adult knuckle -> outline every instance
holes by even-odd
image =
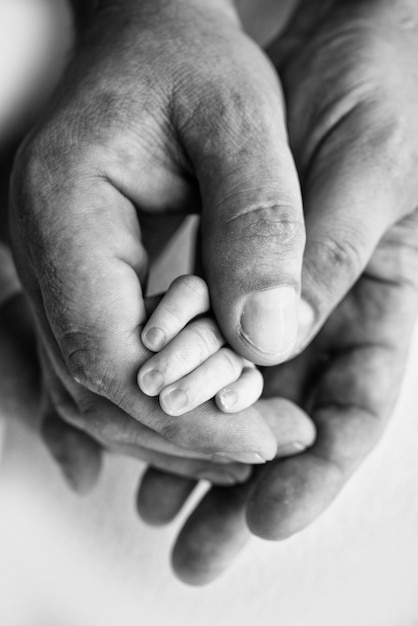
[[[76,133],[62,133],[62,119],[59,118],[48,123],[25,141],[20,148],[17,156],[12,183],[12,187],[17,197],[39,197],[45,200],[48,196],[60,193],[63,189],[68,191],[74,187],[74,180],[84,179],[86,175],[86,168],[94,169],[92,165],[99,162],[105,152],[97,141],[84,142]],[[99,170],[99,166],[93,170]]]
[[[206,149],[209,154],[215,147],[215,138],[220,136],[221,131],[230,134],[231,124],[236,126],[238,121],[243,119],[243,115],[248,108],[248,104],[239,90],[232,87],[233,83],[225,80],[225,76],[220,76],[217,68],[212,68],[210,72],[206,72],[204,81],[192,82],[187,91],[187,97],[179,97],[176,104],[177,110],[178,124],[181,132],[190,139],[195,137],[202,125],[207,131],[207,140]],[[193,103],[192,108],[189,102]]]
[[[350,238],[346,237],[328,236],[319,243],[316,244],[317,250],[322,262],[320,266],[328,268],[334,273],[346,275],[351,280],[356,279],[361,272],[363,265],[363,259],[358,245]]]
[[[230,154],[242,154],[247,151],[243,144],[243,138],[251,137],[256,142],[262,136],[271,136],[271,122],[277,112],[277,100],[270,91],[265,89],[266,69],[270,72],[269,66],[263,63],[260,67],[260,76],[249,76],[238,57],[233,58],[229,49],[229,61],[227,70],[216,65],[206,69],[197,82],[192,77],[186,90],[183,89],[183,95],[177,99],[176,105],[177,123],[181,133],[186,137],[186,141],[197,141],[203,127],[205,128],[206,140],[204,144],[204,154],[209,157],[219,154],[219,142],[228,143]],[[244,138],[244,145],[248,143]]]
[[[60,341],[62,353],[70,373],[73,376],[74,380],[89,390],[102,395],[108,395],[111,381],[109,377],[107,369],[97,347],[97,339],[83,331],[75,330],[63,334]]]

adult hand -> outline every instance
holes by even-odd
[[[225,452],[234,460],[275,457],[278,441],[255,410],[246,413],[244,419],[204,410],[173,419],[156,410],[151,410],[136,384],[136,371],[147,354],[140,341],[140,328],[145,316],[142,288],[147,268],[146,241],[141,242],[141,214],[163,215],[181,211],[203,210],[203,255],[214,308],[226,339],[245,356],[261,363],[276,363],[287,358],[295,344],[304,234],[300,193],[295,166],[288,147],[280,89],[274,70],[260,49],[241,31],[230,1],[182,0],[173,4],[161,1],[103,0],[83,31],[74,58],[46,119],[25,143],[16,164],[13,186],[11,218],[17,262],[48,354],[57,371],[66,368],[83,387],[111,401],[129,415],[176,444],[207,454]]]
[[[194,584],[208,582],[226,568],[252,532],[267,539],[283,539],[303,529],[325,510],[382,434],[398,393],[417,311],[418,278],[418,184],[416,174],[418,154],[418,127],[416,108],[418,101],[418,13],[413,2],[311,2],[304,1],[286,33],[271,50],[284,81],[290,138],[301,178],[304,197],[307,235],[302,295],[314,312],[314,323],[300,340],[300,349],[329,317],[314,343],[297,359],[265,373],[267,395],[288,397],[307,409],[317,427],[316,445],[300,456],[267,464],[247,485],[231,490],[212,489],[185,525],[174,551],[174,566],[180,577]],[[150,483],[163,499],[166,484],[150,472],[142,488],[146,496]],[[158,518],[158,500],[140,499],[148,515]]]
[[[60,466],[69,483],[79,492],[88,491],[96,482],[100,472],[102,448],[136,457],[173,474],[187,476],[186,484],[189,491],[195,486],[196,480],[205,479],[215,484],[228,485],[243,481],[249,477],[251,469],[248,465],[223,461],[215,464],[207,457],[177,446],[128,416],[110,402],[78,386],[64,370],[62,374],[72,392],[72,396],[68,393],[44,353],[43,382],[41,386],[41,373],[32,318],[18,282],[9,250],[0,242],[0,420],[13,420],[19,418],[32,428],[41,427],[45,442]],[[282,448],[278,452],[278,456],[286,454],[285,445],[291,443],[293,437],[305,441],[305,445],[311,445],[314,435],[314,429],[307,418],[293,420],[291,410],[280,420],[271,419],[272,430]],[[165,503],[166,515],[172,515],[169,497]]]
[[[73,487],[80,492],[89,490],[93,483],[92,478],[97,478],[102,448],[138,458],[161,470],[187,478],[188,492],[195,486],[196,480],[205,479],[219,485],[230,485],[246,481],[251,473],[251,467],[244,463],[233,463],[229,457],[213,459],[211,455],[196,452],[171,442],[153,430],[134,420],[108,400],[86,389],[73,380],[67,371],[57,362],[54,368],[44,350],[42,356],[44,380],[44,387],[49,399],[43,431],[46,442]],[[238,422],[252,417],[263,421],[275,438],[276,458],[293,454],[311,445],[315,435],[313,424],[306,415],[297,410],[285,400],[278,397],[269,409],[260,411],[255,407],[236,415]],[[150,416],[159,416],[162,410],[153,398],[145,398],[141,409]],[[215,420],[221,418],[214,402],[209,402],[199,409],[210,419]],[[80,455],[80,449],[86,448],[87,437],[93,444]],[[160,504],[166,507],[170,501],[170,497]],[[147,309],[151,299],[145,299]],[[77,432],[82,437],[78,441]]]

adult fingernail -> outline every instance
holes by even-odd
[[[296,341],[298,325],[298,294],[292,286],[282,286],[255,292],[248,297],[243,308],[240,332],[246,342],[267,355],[279,357],[286,354],[293,348]]]
[[[250,451],[246,452],[234,452],[223,453],[225,452],[219,452],[213,455],[213,460],[222,459],[222,460],[226,459],[232,462],[237,462],[249,464],[262,464],[266,463],[266,459],[263,458],[259,453]]]
[[[278,447],[277,453],[277,457],[281,457],[292,456],[299,454],[306,450],[306,445],[300,442],[291,442]]]
[[[166,342],[166,336],[163,330],[157,327],[153,327],[148,330],[142,335],[142,340],[144,344],[149,350],[157,352],[163,348]]]
[[[162,409],[169,413],[174,415],[183,409],[187,405],[188,399],[186,392],[180,389],[175,389],[167,393],[167,394],[160,396],[160,401],[162,405]]]
[[[238,482],[237,478],[233,475],[226,472],[221,473],[208,470],[201,472],[196,476],[201,480],[205,480],[212,483],[216,484],[229,485],[233,485]]]
[[[156,395],[160,392],[164,385],[164,378],[160,371],[156,370],[152,370],[143,374],[140,371],[138,378],[138,383],[140,388],[145,394],[150,395]]]
[[[234,391],[230,390],[226,390],[221,392],[218,396],[219,401],[223,408],[227,409],[231,409],[232,408],[237,404],[238,400],[238,394]]]

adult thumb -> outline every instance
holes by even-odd
[[[203,202],[202,227],[202,260],[211,295],[212,305],[219,324],[229,344],[243,356],[260,365],[272,365],[286,360],[292,352],[297,338],[301,273],[305,236],[301,195],[297,174],[287,139],[283,101],[276,73],[260,50],[253,51],[245,66],[245,72],[237,70],[233,81],[228,78],[216,86],[216,97],[209,93],[204,117],[197,112],[193,125],[188,126],[185,140],[197,174]]]

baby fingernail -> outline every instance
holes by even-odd
[[[225,390],[220,393],[218,397],[220,402],[225,409],[230,409],[234,407],[237,403],[238,401],[238,394],[235,392],[231,390]]]
[[[163,410],[165,410],[171,414],[172,413],[174,414],[183,409],[187,405],[188,399],[187,395],[184,391],[179,389],[175,389],[162,396],[160,396],[160,400],[163,406]]]
[[[219,459],[227,459],[232,462],[237,462],[249,464],[262,464],[266,463],[266,459],[263,458],[259,453],[250,451],[246,452],[234,452],[223,453],[225,452],[219,452],[213,455],[214,460]]]
[[[164,378],[162,374],[157,370],[152,370],[142,375],[140,372],[138,379],[138,383],[140,388],[145,394],[150,395],[156,395],[160,392],[164,385]]]
[[[282,286],[255,292],[248,297],[245,303],[241,319],[241,336],[251,345],[267,355],[278,357],[288,353],[294,346],[296,340],[298,327],[298,294],[292,286]]]
[[[278,448],[277,452],[277,456],[280,457],[297,455],[306,450],[306,445],[300,442],[292,442],[283,445]]]
[[[149,350],[153,351],[157,351],[161,350],[164,346],[166,342],[166,336],[164,332],[159,327],[153,327],[148,330],[142,335],[142,340],[144,344]]]

